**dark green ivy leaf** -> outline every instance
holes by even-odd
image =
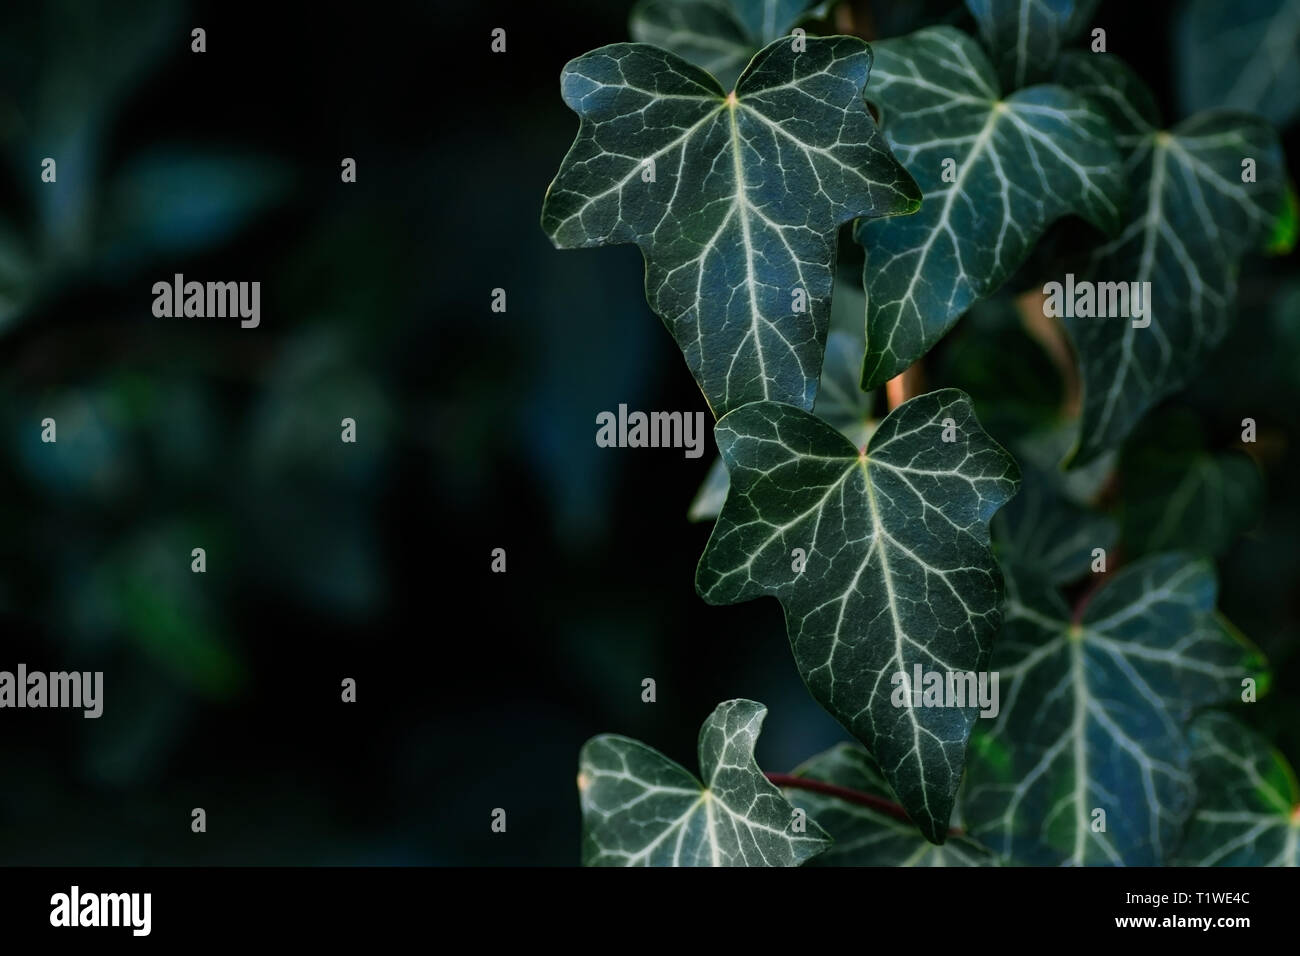
[[[955,327],[942,348],[932,353],[925,369],[937,383],[961,389],[972,397],[980,422],[991,435],[1007,446],[1033,431],[1058,425],[1062,420],[1064,389],[1060,374],[1042,345],[1028,335],[1014,302],[1002,295],[976,303]]]
[[[631,13],[630,30],[633,40],[651,44],[670,51],[713,74],[725,89],[731,89],[744,68],[758,51],[770,43],[787,35],[798,22],[808,16],[816,0],[640,0]]]
[[[859,388],[858,381],[863,351],[861,337],[833,329],[828,335],[825,359],[813,413],[837,429],[858,448],[865,443],[870,435],[873,397]],[[718,458],[710,469],[690,508],[688,516],[692,521],[714,520],[721,511],[729,486],[729,478],[722,460]]]
[[[969,832],[996,853],[1028,865],[1074,864],[1159,865],[1172,855],[1191,807],[1194,791],[1185,726],[1195,709],[1234,697],[1246,676],[1260,678],[1264,661],[1214,609],[1217,585],[1209,562],[1174,552],[1150,557],[1122,569],[1103,585],[1076,621],[1053,587],[1008,568],[1004,622],[990,666],[1000,675],[1001,713],[976,728],[962,803]]]
[[[1015,303],[1001,295],[975,304],[926,365],[937,384],[960,388],[971,396],[979,419],[989,433],[1012,452],[1023,469],[1048,482],[1050,494],[1059,498],[1066,509],[1079,505],[1074,517],[1083,520],[1110,481],[1116,453],[1106,454],[1087,466],[1068,471],[1059,469],[1060,462],[1076,443],[1078,424],[1065,407],[1066,385],[1057,366],[1039,340],[1030,335]],[[1018,513],[1043,510],[1019,498],[1037,493],[1026,488],[1013,503]],[[1050,524],[1074,520],[1054,513]],[[1030,531],[1035,540],[1047,545],[1047,536]],[[995,540],[1000,530],[994,521]]]
[[[1257,114],[1280,128],[1295,118],[1300,101],[1295,94],[1300,87],[1300,0],[1190,0],[1177,26],[1177,68],[1179,97],[1185,113],[1220,107],[1238,109]]]
[[[1011,441],[1011,448],[1017,459],[1051,478],[1053,484],[1067,501],[1090,507],[1096,503],[1112,480],[1118,455],[1116,450],[1108,451],[1088,464],[1065,471],[1060,469],[1060,463],[1078,442],[1079,422],[1065,421],[1021,435]]]
[[[697,570],[696,589],[710,604],[731,604],[770,594],[782,603],[796,664],[815,698],[874,753],[906,812],[931,842],[944,842],[977,707],[912,708],[891,703],[895,674],[910,679],[915,664],[925,671],[983,671],[999,621],[1000,573],[989,546],[988,521],[1015,492],[1019,478],[1015,461],[982,431],[965,394],[950,389],[917,396],[889,413],[862,451],[824,421],[791,406],[764,401],[736,410],[717,423],[714,436],[730,473],[731,489]],[[797,549],[807,558],[801,570]]]
[[[1189,823],[1177,863],[1191,866],[1300,866],[1300,784],[1284,756],[1238,720],[1224,713],[1208,712],[1198,717],[1191,727],[1193,773],[1197,788],[1197,808]]]
[[[1056,63],[1055,81],[1083,96],[1103,112],[1115,131],[1117,145],[1125,156],[1131,154],[1161,123],[1160,113],[1153,94],[1141,78],[1119,58],[1110,54],[1093,54],[1070,50]]]
[[[878,809],[833,796],[790,787],[785,792],[786,798],[818,820],[835,841],[830,848],[809,865],[854,866],[996,866],[999,862],[986,848],[965,836],[952,836],[942,845],[931,844],[913,825]],[[892,802],[896,800],[877,764],[867,752],[854,745],[841,744],[808,760],[795,770],[795,775],[864,793]]]
[[[1004,97],[990,65],[975,41],[954,28],[939,27],[875,44],[876,66],[865,96],[880,109],[881,129],[890,146],[925,192],[920,213],[892,221],[861,221],[854,234],[866,250],[867,353],[862,376],[864,389],[879,386],[924,355],[975,301],[995,291],[1024,261],[1050,223],[1065,215],[1078,214],[1106,232],[1119,227],[1124,186],[1112,131],[1103,114],[1081,96],[1056,85],[1039,85]]]
[[[855,269],[850,272],[841,266],[837,271],[834,286],[829,334],[813,414],[833,425],[858,447],[866,442],[872,429],[873,393],[860,390],[859,380],[865,346],[861,319],[866,301],[860,286],[860,271]],[[688,519],[693,522],[715,520],[721,510],[729,487],[727,471],[721,458],[717,458],[711,466],[688,511]]]
[[[1299,275],[1279,282],[1257,281],[1244,287],[1239,307],[1251,320],[1233,324],[1226,338],[1208,359],[1203,373],[1188,387],[1187,398],[1204,417],[1212,418],[1224,410],[1226,396],[1232,396],[1232,409],[1271,410],[1270,416],[1258,415],[1261,420],[1285,421],[1292,404],[1300,395],[1300,295]]]
[[[1123,440],[1151,406],[1187,383],[1213,348],[1224,338],[1232,315],[1240,262],[1247,252],[1264,246],[1283,207],[1285,182],[1282,152],[1275,131],[1259,118],[1229,111],[1197,114],[1168,131],[1159,129],[1150,94],[1127,66],[1107,55],[1071,54],[1061,64],[1060,79],[1090,98],[1120,126],[1121,143],[1128,151],[1125,168],[1132,194],[1130,213],[1118,237],[1098,248],[1079,279],[1119,283],[1150,282],[1148,316],[1140,321],[1126,317],[1065,319],[1078,355],[1085,396],[1080,441],[1072,464],[1085,463]],[[1243,183],[1243,160],[1254,160],[1256,181]]]
[[[1100,0],[966,0],[966,4],[978,23],[981,36],[1005,88],[1018,89],[1046,74],[1065,45],[1090,23]]]
[[[890,153],[861,99],[872,57],[866,43],[851,37],[807,38],[805,52],[794,52],[790,40],[775,41],[754,58],[729,96],[708,73],[667,52],[642,44],[614,44],[572,60],[561,74],[564,99],[582,119],[578,134],[546,196],[542,226],[560,249],[635,241],[646,259],[646,298],[672,331],[715,416],[753,401],[772,400],[812,408],[827,333],[838,225],[851,219],[912,212],[920,203],[919,189]]]
[[[926,26],[942,25],[961,26],[972,25],[969,13],[959,0],[909,0],[902,2],[872,3],[870,11],[872,23],[875,29],[875,36],[881,39],[899,37]]]
[[[995,518],[992,527],[999,558],[1004,565],[1012,564],[1030,571],[1052,584],[1063,585],[1078,580],[1089,573],[1093,560],[1093,549],[1102,548],[1109,554],[1119,536],[1119,527],[1113,518],[1070,501],[1050,477],[1032,467],[1024,467],[1022,490]]]
[[[767,710],[762,704],[741,699],[722,702],[702,725],[697,752],[704,783],[678,764],[640,742],[617,735],[601,735],[587,742],[581,751],[578,781],[583,819],[583,864],[589,866],[796,866],[828,847],[830,840],[813,820],[799,821],[792,807],[758,767],[752,754]]]
[[[1159,550],[1182,549],[1212,556],[1220,554],[1256,520],[1264,497],[1263,479],[1254,461],[1240,450],[1213,452],[1206,449],[1198,421],[1189,413],[1167,414],[1154,419],[1140,429],[1126,446],[1121,457],[1120,472],[1123,492],[1121,513],[1126,553],[1130,557]]]

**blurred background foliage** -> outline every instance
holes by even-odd
[[[557,254],[536,225],[542,196],[577,126],[557,92],[560,66],[585,50],[624,39],[630,2],[476,5],[432,3],[295,10],[213,3],[68,1],[7,6],[0,15],[0,499],[0,668],[104,670],[105,716],[92,722],[70,712],[6,711],[0,717],[0,863],[568,864],[578,860],[576,756],[584,739],[605,730],[636,736],[692,766],[696,728],[719,700],[748,696],[770,706],[759,761],[781,771],[846,737],[800,685],[775,601],[710,609],[693,594],[693,571],[709,530],[685,515],[713,456],[595,447],[594,416],[606,408],[705,409],[673,342],[644,303],[641,259],[633,247]],[[1234,332],[1198,384],[1151,416],[1156,440],[1137,438],[1099,469],[1068,477],[1067,495],[1114,518],[1125,554],[1138,555],[1159,531],[1160,476],[1182,479],[1185,456],[1258,479],[1249,501],[1222,501],[1233,517],[1185,542],[1217,556],[1226,614],[1273,658],[1278,680],[1250,716],[1300,763],[1299,505],[1289,491],[1300,468],[1300,293],[1294,255],[1251,263]],[[1008,299],[976,309],[926,362],[929,383],[969,389],[990,432],[1044,472],[1070,443],[1058,367],[1017,320]],[[1217,53],[1177,38],[1185,3],[1104,1],[1097,16],[1112,44],[1156,89],[1168,116],[1205,91],[1176,83]],[[236,320],[154,318],[151,285],[179,271],[192,279],[262,281],[262,326],[245,331]],[[858,21],[891,34],[940,20],[969,26],[957,3],[885,4],[852,3]],[[1260,422],[1252,459],[1228,456],[1247,414]],[[508,54],[490,54],[489,31],[506,27]],[[340,704],[342,678],[358,679],[358,704]],[[191,808],[208,810],[208,834],[190,833]],[[339,182],[342,157],[357,158],[358,183]],[[489,573],[492,548],[507,548],[508,573]],[[341,418],[357,419],[358,443],[339,442]],[[40,182],[43,157],[57,158],[58,184]],[[207,573],[190,573],[191,548],[207,549]],[[208,53],[190,53],[192,27],[206,29]],[[641,703],[642,678],[657,679],[658,703]],[[40,442],[44,417],[57,419],[58,444]],[[488,829],[494,807],[508,811],[506,835]],[[1293,162],[1300,149],[1292,113],[1284,137]],[[1191,508],[1215,515],[1210,482]],[[490,311],[492,289],[507,290],[507,312]],[[1196,435],[1167,449],[1159,435]]]

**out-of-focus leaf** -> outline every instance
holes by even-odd
[[[1128,150],[1126,173],[1133,199],[1121,235],[1097,248],[1079,280],[1118,284],[1127,293],[1131,283],[1151,284],[1143,318],[1126,315],[1064,318],[1078,353],[1085,394],[1080,442],[1072,464],[1084,464],[1122,441],[1151,407],[1195,377],[1209,352],[1224,338],[1233,314],[1240,263],[1246,253],[1261,247],[1281,211],[1285,186],[1283,157],[1276,132],[1260,119],[1242,113],[1216,112],[1198,114],[1166,131],[1158,128],[1149,93],[1129,68],[1110,55],[1076,55],[1065,58],[1057,78],[1089,97],[1116,122],[1126,122],[1133,131],[1120,145]],[[1254,179],[1247,182],[1242,165],[1254,161]]]
[[[112,636],[130,643],[193,689],[216,698],[228,697],[244,680],[244,668],[227,632],[220,599],[211,593],[221,575],[222,550],[213,546],[217,538],[195,526],[176,526],[144,531],[106,554],[87,576],[68,580],[65,601],[67,619],[78,632],[95,641]],[[205,546],[208,571],[202,575],[191,570],[192,548]]]
[[[1206,712],[1191,725],[1192,767],[1197,789],[1197,803],[1176,862],[1187,866],[1300,866],[1300,784],[1285,757],[1237,719],[1224,713]]]
[[[1117,449],[1108,451],[1087,464],[1063,472],[1060,467],[1069,452],[1078,445],[1079,421],[1075,420],[1061,422],[1023,435],[1011,441],[1011,449],[1018,459],[1049,476],[1067,499],[1076,503],[1087,505],[1095,502],[1113,476],[1118,458]]]
[[[630,32],[633,40],[654,45],[670,51],[713,74],[725,89],[730,89],[753,56],[770,43],[789,34],[794,26],[812,13],[817,0],[640,0],[630,15]]]
[[[1264,494],[1263,479],[1254,461],[1240,450],[1213,452],[1206,449],[1200,426],[1190,413],[1170,413],[1148,421],[1127,443],[1121,456],[1120,475],[1122,484],[1121,515],[1126,554],[1130,557],[1161,550],[1179,549],[1214,556],[1221,554],[1257,518]]]
[[[968,9],[958,0],[907,0],[903,2],[872,2],[870,9],[870,23],[874,28],[874,40],[887,39],[902,36],[927,26],[942,25],[973,25]]]
[[[1031,431],[1054,426],[1061,420],[1063,393],[1061,378],[1047,353],[1025,330],[1012,300],[1000,296],[976,303],[951,333],[950,340],[928,365],[935,382],[968,392],[974,404],[981,424],[1001,442],[1008,445]]]
[[[246,490],[267,506],[241,514],[253,545],[250,560],[266,568],[262,575],[289,582],[316,603],[351,612],[372,605],[383,592],[385,576],[378,560],[372,517],[382,494],[378,485],[391,441],[392,417],[389,401],[374,378],[350,359],[348,340],[329,328],[318,328],[288,341],[279,365],[271,369],[269,383],[253,408],[249,431],[244,441]],[[349,444],[342,441],[343,419],[354,420],[357,440]],[[340,493],[349,499],[349,509],[340,513],[337,503]]]
[[[177,256],[190,255],[227,240],[283,193],[289,183],[285,169],[270,160],[248,155],[226,155],[177,148],[136,155],[111,179],[99,226],[103,251],[102,265],[109,270],[126,266],[136,267],[160,255]]]
[[[1121,569],[1096,593],[1076,621],[1055,589],[1031,575],[1009,567],[1003,625],[989,667],[1001,676],[1001,709],[996,717],[979,723],[972,741],[962,803],[967,830],[996,853],[1028,865],[1158,865],[1171,859],[1194,797],[1185,725],[1196,709],[1235,697],[1244,677],[1259,677],[1265,666],[1257,651],[1214,611],[1217,587],[1210,562],[1176,552],[1152,556]]]
[[[1300,105],[1300,0],[1189,0],[1176,24],[1176,61],[1179,99],[1185,114],[1213,108],[1234,108],[1257,114],[1281,128],[1295,118]]]
[[[981,37],[997,69],[1003,85],[1008,89],[1018,89],[1047,74],[1063,48],[1089,24],[1101,0],[966,0],[966,4],[978,23]]]
[[[929,842],[915,826],[880,810],[837,797],[797,788],[787,788],[784,793],[789,801],[802,808],[824,828],[834,841],[827,851],[810,861],[809,866],[995,866],[999,863],[990,851],[975,841],[963,836],[950,837],[942,846]],[[795,775],[868,794],[893,802],[897,801],[873,758],[862,748],[849,744],[841,744],[810,759],[795,770]]]
[[[1113,518],[1076,504],[1064,497],[1056,483],[1036,469],[1022,466],[1022,488],[1015,498],[995,516],[992,528],[996,552],[1003,565],[1014,564],[1031,571],[1052,584],[1063,585],[1078,580],[1090,572],[1095,547],[1111,552],[1119,535],[1119,527]]]

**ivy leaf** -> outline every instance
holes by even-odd
[[[583,864],[589,866],[796,866],[828,847],[830,840],[813,820],[803,821],[804,833],[796,830],[799,825],[793,808],[754,762],[753,752],[767,708],[745,699],[722,702],[704,723],[699,734],[698,756],[704,784],[680,765],[638,741],[615,735],[596,736],[582,747],[578,780],[583,820]]]
[[[672,54],[644,44],[614,44],[572,60],[561,74],[564,99],[582,118],[578,134],[546,196],[542,226],[560,249],[635,241],[646,259],[646,293],[650,304],[671,329],[715,416],[757,400],[780,400],[806,409],[812,407],[827,332],[838,226],[852,218],[909,213],[919,205],[920,190],[889,152],[861,99],[872,57],[866,43],[851,37],[807,38],[805,52],[793,52],[790,41],[775,41],[756,56],[728,96],[709,74]]]
[[[904,3],[876,3],[871,5],[871,15],[878,38],[892,38],[907,34],[928,25],[940,25],[965,26],[970,24],[970,14],[958,0],[909,0]]]
[[[1078,430],[1077,412],[1073,419],[1067,405],[1068,389],[1058,365],[1038,338],[1031,336],[1016,304],[1002,294],[975,304],[927,364],[927,372],[941,385],[960,388],[971,396],[979,419],[989,433],[1007,447],[1025,470],[1046,481],[1049,493],[1066,502],[1086,507],[1075,514],[1080,521],[1111,480],[1116,452],[1106,454],[1087,466],[1064,472],[1058,465],[1075,444]],[[1013,502],[1019,511],[1030,506],[1017,504],[1027,489]],[[995,540],[998,536],[998,522],[994,522]]]
[[[654,45],[670,51],[713,74],[725,89],[731,89],[744,68],[758,51],[770,43],[787,35],[798,22],[808,16],[816,0],[642,0],[633,9],[630,20],[630,32],[634,40]]]
[[[1298,106],[1295,92],[1300,86],[1300,0],[1239,0],[1227,5],[1218,0],[1191,0],[1176,27],[1178,91],[1185,112],[1190,113],[1209,108],[1226,107],[1258,114],[1281,129],[1296,117]]]
[[[933,361],[927,360],[926,372],[937,382],[966,391],[972,397],[981,424],[997,439],[1007,445],[1033,430],[1056,426],[1062,419],[1064,388],[1060,374],[1042,345],[1027,333],[1015,303],[1002,295],[975,303],[945,341],[945,348],[932,353]]]
[[[819,387],[813,413],[837,429],[857,447],[867,442],[873,424],[870,419],[874,397],[857,387],[863,352],[861,337],[833,329],[829,334]],[[691,521],[714,520],[721,511],[729,486],[729,476],[720,457],[712,465],[689,510],[688,516]]]
[[[1102,113],[1077,94],[1055,85],[1037,85],[1003,98],[990,64],[973,40],[954,28],[939,27],[875,44],[876,66],[866,96],[879,107],[883,136],[924,191],[925,201],[918,215],[892,221],[861,221],[854,235],[867,251],[864,280],[868,301],[866,320],[867,354],[862,374],[863,388],[874,388],[898,374],[927,352],[975,301],[993,292],[1023,263],[1046,228],[1059,217],[1075,214],[1112,233],[1120,222],[1119,198],[1124,191],[1113,134]]]
[[[1268,237],[1263,250],[1264,255],[1275,257],[1288,255],[1295,248],[1300,236],[1300,198],[1293,183],[1288,182],[1286,186],[1282,210],[1279,214]]]
[[[1230,698],[1239,690],[1242,677],[1260,675],[1263,659],[1213,610],[1217,587],[1211,564],[1181,553],[1152,556],[1116,572],[1087,604],[1077,624],[1056,591],[1038,579],[1008,571],[1004,623],[990,665],[1001,677],[1001,712],[976,731],[963,799],[968,831],[995,852],[1028,865],[1076,864],[1156,865],[1165,862],[1175,848],[1194,796],[1185,726],[1194,709]]]
[[[964,836],[952,836],[942,845],[936,845],[925,839],[915,826],[874,808],[846,801],[838,797],[792,788],[785,791],[786,797],[821,823],[834,839],[832,846],[809,865],[858,866],[997,866],[999,861],[986,848]],[[877,764],[867,752],[851,744],[841,744],[810,759],[794,771],[795,775],[872,795],[892,802],[896,800]]]
[[[864,347],[862,336],[833,330],[829,335],[818,393],[813,413],[839,431],[858,448],[867,442],[872,428],[871,418],[874,402],[873,395],[858,386]]]
[[[1110,450],[1087,464],[1065,471],[1060,470],[1059,464],[1078,443],[1079,423],[1077,419],[1019,436],[1012,441],[1012,450],[1019,460],[1043,474],[1051,476],[1054,485],[1066,499],[1077,504],[1089,506],[1097,500],[1113,477],[1118,456],[1117,450]]]
[[[1010,563],[1035,573],[1049,583],[1063,585],[1078,580],[1089,573],[1093,560],[1093,550],[1100,547],[1110,554],[1119,536],[1119,526],[1113,518],[1076,504],[1064,497],[1048,477],[1033,467],[1024,467],[1021,492],[995,517],[992,528],[999,556],[1004,565]]]
[[[1084,394],[1080,443],[1071,464],[1085,463],[1123,440],[1151,406],[1184,386],[1228,331],[1240,262],[1246,252],[1261,247],[1273,229],[1284,200],[1284,165],[1277,134],[1262,120],[1243,114],[1219,112],[1197,114],[1168,131],[1157,129],[1150,95],[1131,71],[1112,57],[1077,55],[1066,59],[1061,69],[1062,79],[1088,92],[1104,87],[1108,92],[1094,101],[1115,119],[1128,124],[1126,173],[1133,195],[1129,217],[1117,238],[1099,247],[1080,278],[1095,282],[1150,283],[1148,314],[1136,326],[1130,317],[1064,319],[1078,352]],[[1243,182],[1243,160],[1254,160],[1256,182]]]
[[[815,14],[814,9],[820,1],[823,7],[828,5],[820,0],[726,0],[750,36],[758,40],[759,47],[787,35],[790,28],[801,19]]]
[[[831,426],[800,409],[776,403],[755,403],[732,412],[716,425],[715,435],[733,486],[697,569],[696,589],[709,604],[731,604],[770,594],[782,603],[797,665],[813,696],[874,753],[905,810],[931,842],[944,842],[976,707],[915,708],[892,705],[893,677],[901,672],[910,679],[915,664],[926,671],[983,671],[999,621],[1000,573],[989,546],[988,521],[1015,491],[1019,475],[1014,460],[981,430],[967,396],[951,388],[915,397],[888,414],[862,452]],[[804,550],[807,564],[799,571],[795,548]]]
[[[1253,524],[1261,509],[1264,493],[1262,476],[1252,459],[1238,450],[1214,453],[1206,450],[1198,421],[1189,413],[1162,416],[1141,429],[1127,445],[1121,458],[1120,473],[1124,493],[1121,516],[1127,553],[1131,556],[1164,549],[1183,549],[1214,556],[1226,551],[1239,533]]]
[[[1119,58],[1111,54],[1094,54],[1072,51],[1062,54],[1055,71],[1055,81],[1078,93],[1101,110],[1114,128],[1117,144],[1124,155],[1129,156],[1161,123],[1160,113],[1153,94],[1142,79]]]
[[[981,35],[1005,87],[1017,90],[1041,75],[1056,59],[1062,48],[1090,23],[1100,0],[966,0],[966,5],[977,21]]]
[[[1198,791],[1197,808],[1190,821],[1177,863],[1194,866],[1300,866],[1300,786],[1285,757],[1254,732],[1228,714],[1208,712],[1198,717],[1191,727],[1192,765]]]
[[[1300,392],[1300,323],[1294,318],[1300,315],[1300,275],[1279,282],[1256,285],[1249,301],[1243,293],[1239,306],[1250,321],[1234,323],[1224,341],[1207,362],[1204,371],[1190,386],[1186,397],[1202,415],[1211,418],[1225,406],[1224,396],[1231,395],[1233,409],[1259,409],[1262,405],[1284,415]]]
[[[712,74],[724,88],[730,89],[756,51],[764,45],[750,37],[729,3],[724,0],[643,0],[632,9],[629,28],[633,40],[666,49]]]

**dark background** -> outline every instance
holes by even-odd
[[[632,247],[557,253],[538,226],[542,197],[578,125],[559,97],[558,71],[570,57],[627,37],[628,2],[274,5],[85,2],[6,5],[0,32],[0,669],[105,671],[105,716],[86,721],[75,711],[0,712],[0,863],[565,864],[578,862],[577,750],[600,731],[640,737],[693,769],[697,726],[720,700],[744,695],[770,706],[759,762],[783,771],[846,735],[808,696],[792,663],[777,602],[711,609],[694,595],[693,572],[709,528],[685,522],[686,509],[715,452],[596,448],[594,416],[604,409],[706,409],[673,341],[644,303],[640,254]],[[1272,655],[1279,681],[1254,718],[1297,761],[1296,509],[1285,496],[1295,448],[1293,392],[1274,391],[1250,409],[1282,448],[1268,478],[1273,509],[1223,562],[1225,613]],[[1152,83],[1172,118],[1169,3],[1106,2],[1097,18],[1117,51]],[[262,326],[245,330],[233,319],[155,319],[151,286],[178,271],[195,280],[262,281]],[[1241,373],[1188,398],[1212,431],[1228,431],[1259,374],[1248,357]],[[1290,361],[1275,381],[1295,383],[1294,351],[1262,341],[1246,315],[1245,353]],[[1294,272],[1294,257],[1264,265],[1268,282]],[[58,185],[40,183],[42,157],[58,159]],[[207,548],[207,574],[190,574],[190,548]],[[338,441],[343,416],[358,420],[358,444]],[[58,444],[40,443],[40,420],[57,418]],[[340,183],[342,157],[357,159],[358,183]],[[494,547],[507,548],[508,573],[489,573]],[[342,678],[358,680],[358,703],[340,703]],[[206,28],[208,53],[190,53],[192,27]],[[207,810],[208,833],[190,833],[191,808]],[[507,54],[489,52],[492,28],[507,29]],[[642,678],[657,679],[658,703],[641,702]],[[488,827],[495,807],[508,811],[505,835]],[[496,287],[508,291],[506,314],[488,308]]]

